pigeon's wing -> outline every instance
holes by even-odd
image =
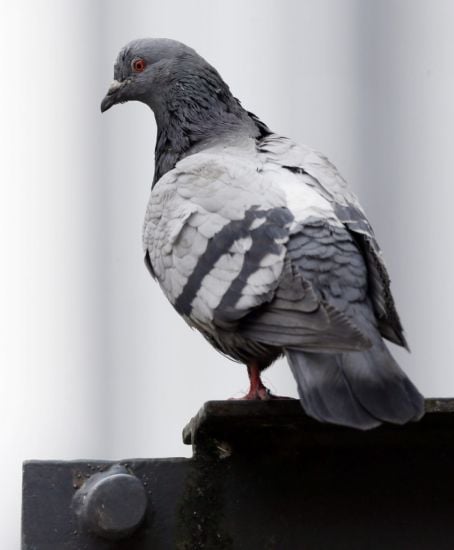
[[[262,154],[266,156],[268,161],[276,164],[299,177],[302,185],[310,186],[318,191],[319,195],[331,203],[336,216],[351,233],[365,260],[367,266],[369,287],[368,291],[372,301],[379,329],[383,337],[399,345],[407,347],[403,330],[390,289],[390,280],[383,260],[381,251],[377,242],[372,228],[358,200],[339,173],[326,157],[315,151],[296,144],[290,140],[273,134],[261,140],[259,148]]]
[[[303,346],[319,348],[330,342],[338,349],[355,349],[368,344],[367,340],[343,313],[320,301],[311,284],[287,265],[287,247],[295,217],[287,206],[287,196],[276,183],[273,171],[262,170],[250,155],[243,158],[238,154],[212,154],[205,152],[195,154],[181,161],[157,183],[151,194],[144,227],[144,246],[153,272],[168,298],[177,310],[190,324],[207,332],[219,330],[236,331],[244,318],[276,299],[285,298],[286,287],[294,285],[295,313],[282,319],[291,329],[293,337]]]
[[[287,247],[286,265],[279,285],[272,301],[258,309],[243,319],[240,328],[243,335],[255,341],[286,348],[298,348],[313,352],[361,350],[370,346],[369,333],[369,324],[364,322],[363,316],[373,320],[373,314],[367,303],[367,272],[364,260],[347,229],[327,211],[300,218],[293,225]],[[302,329],[310,332],[311,326],[300,327],[301,312],[320,305],[324,306],[317,311],[318,317],[330,310],[334,313],[327,322],[323,334],[314,334],[312,338],[302,337]],[[337,333],[333,338],[330,329],[331,320],[341,311],[344,324],[350,324],[349,332],[356,332],[354,343],[348,342],[348,348],[341,347]],[[294,178],[293,187],[301,185],[298,179]],[[312,213],[318,212],[314,208]]]

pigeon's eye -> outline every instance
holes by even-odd
[[[144,60],[140,58],[133,60],[132,65],[132,67],[133,71],[138,72],[143,72],[146,66],[146,64]]]

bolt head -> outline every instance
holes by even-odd
[[[77,501],[78,514],[85,526],[93,533],[103,538],[110,539],[119,539],[126,538],[136,531],[142,522],[146,512],[148,499],[144,486],[138,478],[126,472],[124,468],[93,475],[80,490]]]

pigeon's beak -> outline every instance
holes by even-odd
[[[103,99],[101,103],[101,111],[102,113],[106,111],[121,100],[119,97],[119,91],[124,87],[125,83],[120,81],[114,80],[110,86],[106,95]]]

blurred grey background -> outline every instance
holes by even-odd
[[[454,395],[453,348],[453,265],[451,240],[453,233],[452,143],[454,116],[453,32],[454,2],[447,0],[201,0],[197,1],[115,0],[20,0],[14,3],[2,0],[0,27],[2,51],[0,240],[2,249],[0,336],[0,422],[4,478],[0,506],[2,548],[19,548],[20,487],[21,461],[28,458],[53,459],[183,456],[190,453],[181,443],[180,429],[204,401],[238,395],[248,387],[245,369],[218,355],[175,314],[142,264],[141,227],[152,179],[155,126],[152,113],[143,104],[126,104],[101,115],[98,106],[113,76],[113,63],[120,48],[132,38],[151,36],[171,37],[190,44],[217,68],[244,105],[278,132],[325,152],[358,193],[379,238],[393,281],[393,288],[413,353],[393,349],[400,362],[426,396]],[[278,363],[264,377],[275,392],[295,395],[294,385],[285,363]]]

